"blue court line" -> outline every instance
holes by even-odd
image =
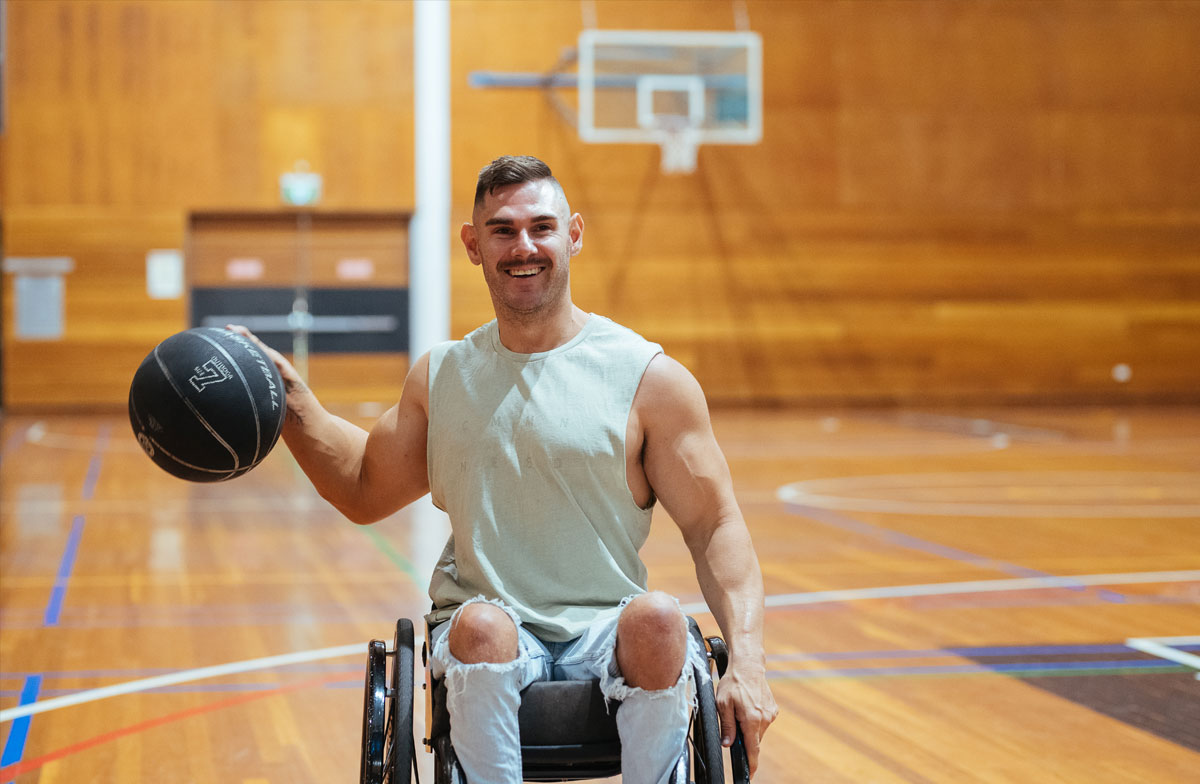
[[[44,616],[44,626],[48,628],[58,626],[69,580],[76,558],[84,527],[84,519],[83,515],[77,515],[74,519],[65,550],[62,557],[54,586]]]
[[[43,622],[46,628],[58,627],[69,581],[77,555],[85,524],[84,515],[77,515],[74,519],[45,612]],[[111,425],[103,425],[99,431],[95,448],[86,473],[81,494],[83,500],[90,500],[94,495],[99,478],[104,453],[112,429]],[[5,743],[2,766],[16,764],[22,760],[28,736],[31,717],[22,717],[15,720]],[[22,696],[22,705],[36,701],[42,678],[41,674],[28,677]],[[26,693],[32,694],[26,703]]]
[[[111,432],[111,425],[105,425],[100,428],[97,437],[97,443],[85,478],[81,496],[83,500],[92,500],[99,477],[102,460],[104,452],[107,447]]]
[[[909,549],[991,570],[999,571],[1017,577],[1059,577],[1049,573],[980,555],[877,526],[829,510],[786,501],[785,506],[789,511],[826,525],[877,539]],[[1122,594],[1106,589],[1100,589],[1093,592],[1104,601],[1122,602],[1126,599]],[[1067,586],[1069,590],[1082,591],[1088,590],[1087,585]]]
[[[14,764],[22,759],[27,739],[31,717],[22,717],[14,720],[5,744],[0,760],[0,767],[5,767]],[[20,705],[27,705],[36,702],[40,693],[41,675],[32,675],[27,678],[20,694]]]

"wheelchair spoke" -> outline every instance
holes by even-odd
[[[395,752],[394,735],[394,727],[391,715],[391,711],[387,711],[387,715],[386,726],[384,736],[384,763],[382,784],[389,784],[392,780],[392,774],[394,763]]]

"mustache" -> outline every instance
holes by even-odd
[[[551,261],[548,257],[540,256],[514,262],[506,262],[498,265],[497,270],[501,272],[533,265],[539,265],[547,267],[551,266]]]

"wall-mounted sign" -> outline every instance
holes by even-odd
[[[3,260],[3,271],[14,275],[15,315],[15,337],[19,340],[58,340],[63,337],[64,325],[65,275],[74,269],[74,259],[67,257],[8,257]]]
[[[147,252],[146,259],[146,283],[148,296],[152,299],[177,299],[182,297],[184,289],[183,256],[179,250],[165,249],[155,249]]]
[[[282,174],[279,181],[281,198],[284,203],[293,206],[312,206],[320,201],[322,189],[322,176],[309,170],[309,164],[305,161],[297,161],[292,171]]]

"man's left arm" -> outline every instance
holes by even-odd
[[[759,740],[778,712],[766,680],[763,641],[763,586],[760,568],[747,527],[735,500],[729,468],[714,436],[703,391],[692,375],[679,363],[662,354],[650,362],[633,406],[643,437],[642,462],[652,490],[679,527],[694,560],[700,588],[724,636],[730,652],[729,668],[718,684],[717,699],[725,745],[732,744],[735,716],[743,731],[752,773],[757,767]]]

